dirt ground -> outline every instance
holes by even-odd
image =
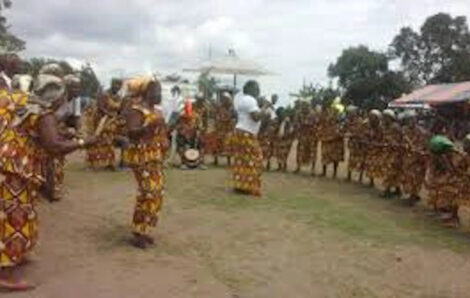
[[[360,185],[301,175],[270,173],[264,175],[265,195],[260,199],[239,196],[226,192],[227,169],[214,167],[206,171],[192,171],[168,170],[166,199],[161,221],[156,233],[158,245],[146,251],[137,250],[129,245],[129,227],[134,201],[134,181],[130,172],[87,172],[80,156],[69,158],[66,174],[67,196],[62,202],[52,204],[42,201],[39,207],[41,221],[40,242],[31,263],[25,267],[27,277],[39,283],[40,287],[31,293],[0,294],[4,297],[72,298],[79,297],[238,297],[470,297],[470,237],[464,232],[445,228],[418,208],[408,208],[398,201],[379,198],[376,191]]]

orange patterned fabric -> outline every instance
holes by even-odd
[[[294,140],[295,136],[291,131],[291,124],[289,121],[285,121],[284,134],[280,135],[279,131],[282,124],[279,120],[276,120],[275,129],[276,133],[274,139],[274,155],[278,161],[277,162],[287,166],[287,160]]]
[[[338,114],[334,110],[331,109],[324,111],[321,117],[320,124],[321,135],[322,151],[322,165],[328,165],[334,163],[338,163],[344,160],[344,139],[342,131],[340,126],[338,122]]]
[[[235,128],[235,123],[233,115],[234,115],[234,111],[232,106],[227,107],[227,106],[220,105],[217,109],[216,114],[216,124],[215,122],[216,128],[216,149],[215,154],[225,153],[229,152],[228,151],[228,144]]]
[[[143,114],[145,121],[145,126],[153,122],[158,121],[162,124],[158,125],[153,135],[150,137],[143,139],[138,143],[131,143],[124,153],[124,160],[128,166],[139,166],[151,162],[163,163],[165,157],[169,148],[169,144],[166,125],[164,123],[164,119],[160,114],[136,106],[132,107]]]
[[[362,140],[366,156],[365,166],[366,172],[369,177],[373,179],[381,177],[381,145],[383,138],[381,125],[372,125],[369,120],[365,125],[365,136]]]
[[[37,240],[37,216],[34,206],[39,186],[45,182],[45,164],[47,156],[44,150],[39,146],[37,138],[38,121],[41,115],[49,111],[37,111],[38,113],[29,113],[15,126],[11,125],[18,119],[17,113],[26,106],[27,94],[15,93],[7,93],[3,89],[1,93],[2,101],[7,104],[0,109],[0,120],[2,127],[0,134],[0,173],[5,177],[0,183],[0,267],[9,267],[17,265],[34,246]]]
[[[349,171],[356,171],[361,172],[364,170],[364,166],[366,154],[365,147],[361,140],[365,134],[365,123],[361,117],[356,116],[352,118],[348,118],[346,124],[346,131],[349,136],[348,147],[349,151],[349,155],[348,166]]]
[[[30,180],[37,184],[41,184],[45,182],[45,161],[49,155],[39,146],[36,134],[38,122],[42,114],[50,112],[48,111],[41,111],[41,113],[36,114],[30,113],[17,127],[7,126],[0,135],[0,173],[7,175],[16,175],[26,180]],[[6,115],[4,119],[8,119],[12,120],[15,118],[14,114],[17,110],[13,109],[10,113]],[[17,103],[13,102],[14,106],[18,107]]]
[[[117,134],[121,129],[122,125],[117,113],[120,107],[119,101],[113,99],[113,95],[106,93],[100,97],[98,104],[99,109],[97,109],[93,112],[92,110],[89,112],[94,114],[88,117],[93,117],[91,125],[92,127],[88,133],[93,134],[96,128],[103,117],[107,115],[109,118],[100,136],[99,142],[94,146],[87,149],[86,160],[91,168],[97,168],[110,166],[114,166],[115,164],[116,155],[114,145],[114,140]]]
[[[164,195],[164,183],[163,162],[169,146],[167,135],[167,130],[162,116],[155,112],[136,106],[131,108],[142,113],[144,120],[144,127],[156,122],[160,123],[155,130],[153,134],[144,137],[138,142],[132,143],[125,152],[124,160],[132,169],[138,185],[138,192],[133,219],[133,229],[135,234],[148,235],[158,222],[158,216],[161,209]]]
[[[402,171],[402,159],[404,152],[402,145],[402,134],[401,129],[397,124],[392,124],[383,128],[383,139],[380,156],[381,164],[381,169],[379,177],[383,179],[383,185],[387,188],[392,187],[396,187],[400,186],[400,175]]]
[[[262,151],[256,136],[240,130],[235,130],[233,137],[231,138],[230,149],[233,160],[233,163],[231,167],[232,173],[231,186],[233,189],[241,191],[257,196],[261,194],[262,157]]]
[[[308,114],[299,115],[299,116],[296,122],[295,129],[297,136],[298,141],[297,150],[297,160],[300,164],[304,165],[309,164],[316,160],[317,152],[318,133],[316,120],[314,114],[310,113]]]
[[[428,191],[428,196],[429,204],[436,209],[452,210],[457,207],[459,202],[462,197],[461,186],[461,176],[459,175],[457,170],[459,162],[461,161],[457,153],[447,153],[449,154],[437,155],[432,155],[430,161],[428,178],[426,182],[426,187]]]
[[[138,185],[139,194],[137,195],[133,218],[133,232],[142,235],[148,235],[151,231],[157,225],[160,211],[163,203],[164,191],[164,182],[163,167],[162,163],[156,162],[151,162],[141,166],[134,166],[132,169]]]
[[[404,134],[404,138],[405,142],[404,149],[403,162],[401,174],[401,179],[402,189],[405,194],[416,196],[419,195],[423,185],[426,172],[426,168],[428,156],[426,147],[428,142],[428,138],[424,131],[418,127],[412,127],[414,128],[405,129]]]
[[[21,179],[20,185],[14,184],[11,176],[7,176],[0,184],[0,267],[10,267],[21,263],[26,254],[32,250],[37,242],[38,234],[38,218],[35,209],[35,202],[37,198],[37,185]]]

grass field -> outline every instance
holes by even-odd
[[[158,245],[146,251],[139,251],[129,245],[129,224],[133,208],[134,182],[130,172],[87,172],[79,159],[75,156],[69,164],[66,176],[68,194],[65,200],[57,204],[41,203],[41,241],[34,262],[25,269],[29,277],[40,282],[40,287],[34,293],[17,295],[13,297],[130,297],[467,297],[470,292],[469,273],[470,237],[463,232],[445,228],[418,208],[407,208],[400,201],[380,199],[376,191],[361,185],[291,174],[269,173],[264,175],[264,196],[259,199],[232,194],[226,190],[227,170],[222,168],[212,168],[207,171],[182,171],[174,169],[167,170],[167,192],[161,223],[156,232]]]

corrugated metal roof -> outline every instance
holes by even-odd
[[[422,88],[416,90],[409,94],[404,95],[400,98],[397,99],[392,102],[393,105],[410,104],[423,104],[436,105],[448,103],[454,103],[466,101],[470,99],[470,81],[465,82],[448,84],[433,85],[429,85]]]

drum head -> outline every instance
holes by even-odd
[[[192,162],[198,161],[200,157],[200,154],[198,150],[192,149],[188,149],[187,151],[186,149],[184,156],[187,161]]]

